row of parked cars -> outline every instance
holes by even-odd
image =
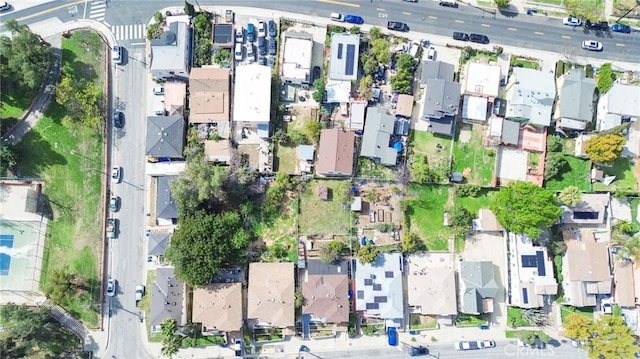
[[[610,27],[608,21],[592,22],[587,19],[584,23],[584,28],[590,30],[601,31],[605,31],[605,32],[610,30],[614,32],[624,33],[631,34],[631,27],[627,25],[618,23],[614,24]],[[582,19],[572,16],[570,16],[563,19],[563,24],[569,26],[577,27],[583,25]]]
[[[235,35],[234,58],[237,61],[242,61],[245,57],[251,62],[259,61],[260,64],[274,66],[268,61],[275,62],[272,58],[265,58],[266,54],[273,56],[277,54],[277,26],[273,20],[269,20],[268,22],[260,21],[257,27],[257,34],[256,28],[251,22],[247,25],[245,37],[245,29],[241,26],[236,29]],[[256,49],[252,43],[257,40],[257,54],[261,57],[257,58]],[[245,39],[247,44],[245,45]]]

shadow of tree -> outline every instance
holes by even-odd
[[[23,177],[42,177],[46,169],[55,165],[67,165],[67,159],[56,151],[50,142],[44,139],[38,131],[31,131],[26,134],[21,142],[16,145],[16,150],[20,159],[21,159],[17,165],[15,170],[17,175]]]

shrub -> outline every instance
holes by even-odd
[[[585,68],[585,76],[588,78],[593,78],[594,74],[593,67],[591,64],[587,64]]]
[[[472,184],[463,184],[456,187],[456,195],[460,197],[477,197],[479,194],[481,190],[481,186]]]
[[[558,60],[556,64],[556,78],[558,78],[564,74],[565,67],[565,63],[561,60]]]
[[[604,63],[598,71],[597,80],[596,86],[600,94],[604,94],[608,92],[612,86],[615,79],[612,69],[611,63]]]
[[[378,223],[375,228],[380,232],[383,233],[385,233],[389,232],[393,229],[393,225],[390,223]]]

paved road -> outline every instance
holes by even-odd
[[[140,345],[142,332],[142,325],[139,320],[140,311],[136,306],[134,294],[136,285],[143,283],[146,250],[144,234],[145,230],[145,173],[144,169],[145,151],[146,117],[144,96],[147,92],[146,70],[143,64],[134,58],[144,59],[143,48],[130,48],[127,53],[130,61],[124,66],[118,66],[113,73],[113,92],[115,107],[125,114],[125,127],[121,129],[113,129],[112,160],[113,165],[121,166],[123,170],[123,181],[118,184],[112,184],[111,192],[121,197],[121,210],[113,215],[120,220],[118,238],[111,240],[108,252],[108,276],[119,280],[118,295],[112,298],[107,297],[108,306],[113,314],[108,319],[109,342],[105,358],[146,358],[151,356],[144,351],[144,346]]]

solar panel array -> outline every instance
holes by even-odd
[[[522,255],[521,258],[522,268],[537,268],[538,276],[546,276],[546,271],[544,257],[544,251],[536,251],[536,255]]]
[[[347,44],[345,71],[346,76],[347,75],[353,75],[354,73],[355,68],[354,64],[355,58],[355,45],[351,44]],[[340,50],[340,46],[342,45],[339,45],[339,52]],[[339,55],[337,56],[340,56],[340,52]]]

